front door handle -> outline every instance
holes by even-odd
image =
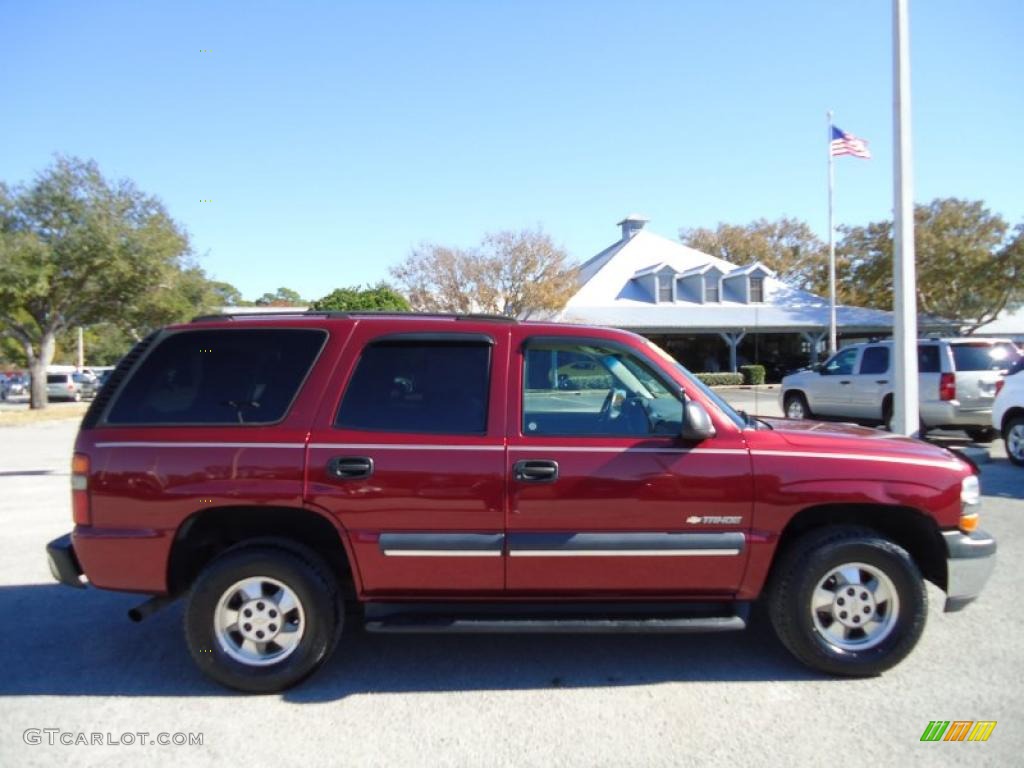
[[[374,463],[372,458],[364,457],[333,457],[328,462],[326,467],[328,475],[337,479],[347,480],[362,479],[370,477],[374,470]]]
[[[841,385],[848,385],[852,382],[849,380],[842,380],[838,382]]]
[[[888,380],[876,380],[875,384],[884,385],[889,383]]]
[[[550,460],[522,460],[515,463],[514,468],[514,475],[516,480],[521,482],[542,483],[554,483],[558,478],[558,465],[556,461]]]

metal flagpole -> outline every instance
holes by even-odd
[[[893,282],[894,298],[894,366],[895,380],[892,431],[909,436],[919,430],[919,388],[917,350],[916,285],[911,143],[909,34],[907,0],[893,0],[894,83],[894,192],[895,202]]]
[[[829,355],[835,354],[837,348],[836,305],[836,267],[835,258],[833,201],[834,191],[834,162],[831,148],[833,129],[833,112],[827,111],[828,133],[827,147],[828,151],[828,228],[829,250]]]

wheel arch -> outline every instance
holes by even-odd
[[[189,588],[204,566],[225,550],[250,540],[271,538],[293,542],[314,552],[324,560],[338,578],[345,599],[353,598],[357,591],[356,576],[344,530],[324,514],[302,507],[231,506],[201,509],[189,516],[176,530],[168,562],[167,583],[170,594],[178,594]]]
[[[1003,415],[1000,425],[1000,433],[1005,438],[1011,421],[1017,418],[1024,418],[1024,407],[1019,406],[1015,406],[1008,409]]]
[[[939,528],[934,519],[914,508],[879,504],[863,504],[828,504],[811,506],[802,510],[792,517],[781,533],[767,581],[771,582],[776,569],[789,548],[805,534],[831,526],[856,525],[871,529],[904,548],[915,562],[925,578],[943,590],[947,587],[946,549]]]

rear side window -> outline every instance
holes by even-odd
[[[938,346],[934,344],[922,345],[918,347],[918,365],[919,373],[937,373],[941,372],[940,356]]]
[[[362,430],[413,433],[478,435],[486,433],[491,346],[481,342],[383,342],[369,345],[364,349],[344,395],[335,423],[337,427]]]
[[[227,329],[179,332],[167,337],[143,360],[141,366],[122,388],[106,419],[109,424],[193,424],[214,425],[275,423],[283,418],[327,337],[325,331],[301,329]]]
[[[66,383],[67,379],[67,374],[48,374],[47,377],[47,384],[62,384]]]
[[[885,347],[867,347],[864,351],[861,362],[860,369],[860,374],[880,374],[888,371],[889,363],[889,350]]]
[[[953,344],[952,348],[955,371],[981,371],[1006,369],[1009,365],[1006,351],[992,344]]]

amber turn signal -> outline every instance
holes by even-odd
[[[85,454],[79,453],[74,453],[71,464],[71,470],[72,474],[88,474],[90,467],[89,457]]]
[[[978,528],[980,515],[976,512],[965,514],[960,516],[959,527],[963,532],[968,533],[975,531]]]

